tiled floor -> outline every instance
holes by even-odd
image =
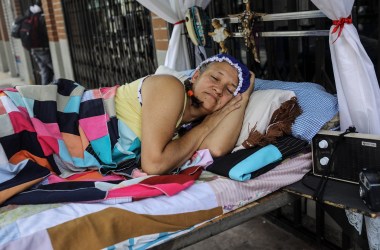
[[[258,250],[301,250],[305,249],[309,250],[320,249],[314,242],[307,242],[296,237],[279,227],[264,219],[264,217],[257,217],[243,224],[195,244],[183,249],[186,250],[214,250],[218,249],[223,250],[237,249],[242,250],[246,249],[253,250],[257,249]]]

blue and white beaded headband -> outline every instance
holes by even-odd
[[[238,73],[238,85],[233,95],[235,96],[239,93],[242,93],[246,91],[250,85],[250,73],[247,67],[242,63],[235,58],[230,55],[226,54],[218,54],[216,55],[211,57],[207,59],[200,63],[196,69],[197,70],[198,70],[205,64],[207,64],[213,62],[226,62],[228,63],[236,69]]]

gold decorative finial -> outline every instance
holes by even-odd
[[[252,32],[252,28],[254,24],[255,12],[251,11],[250,6],[249,0],[243,0],[243,4],[244,2],[246,6],[246,9],[239,15],[240,21],[242,25],[242,34],[247,48],[251,49],[254,59],[256,62],[260,63],[260,62],[256,47],[254,35]]]

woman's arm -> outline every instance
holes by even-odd
[[[142,87],[142,96],[143,100],[142,111],[142,137],[141,166],[144,172],[151,174],[164,174],[179,166],[192,156],[194,152],[198,149],[202,142],[223,119],[227,114],[240,107],[240,99],[236,98],[222,109],[209,116],[199,125],[178,139],[172,140],[176,124],[181,115],[185,96],[183,85],[173,76],[153,76],[146,78]]]
[[[245,110],[248,104],[250,96],[254,88],[255,75],[251,71],[250,85],[249,89],[242,94],[242,98],[241,107],[229,113],[218,125],[205,139],[201,144],[200,149],[209,149],[212,156],[217,157],[230,153],[235,146],[237,140],[240,134],[241,129],[244,118]]]

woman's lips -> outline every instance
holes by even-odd
[[[211,96],[212,100],[213,98],[216,103],[218,99],[216,95],[212,94],[213,93],[206,92],[207,95]]]

